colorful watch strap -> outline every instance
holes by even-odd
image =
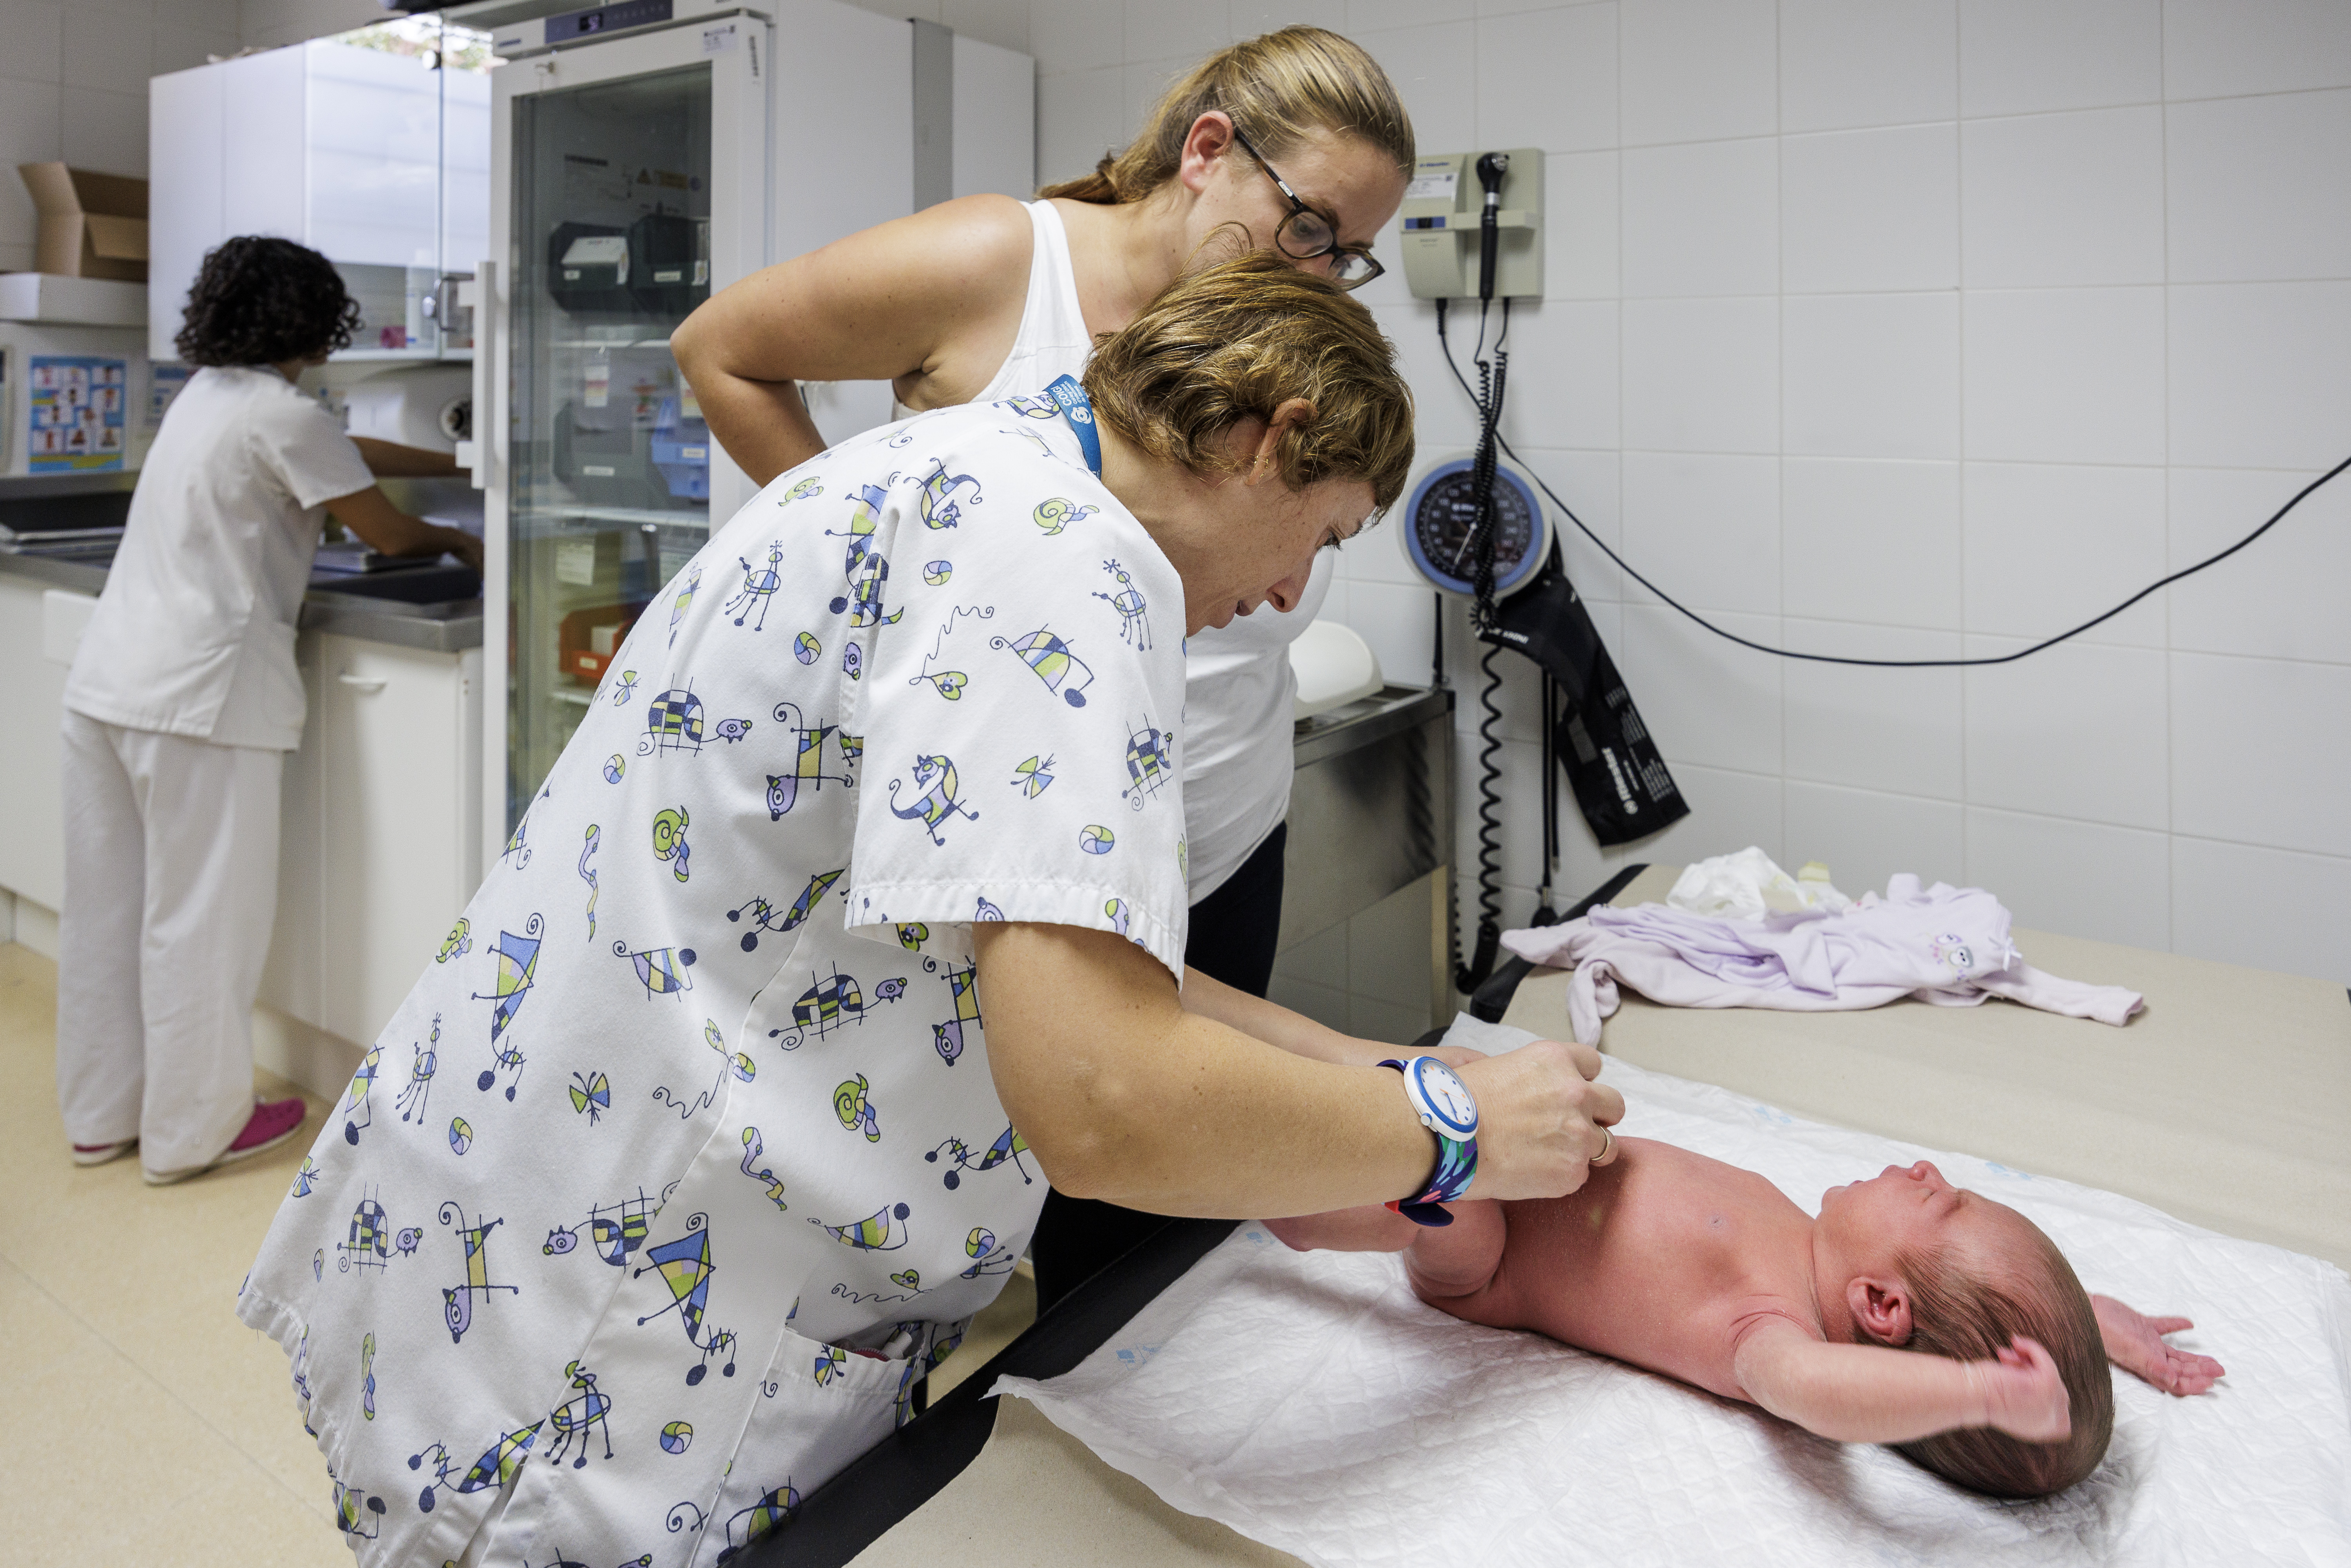
[[[1385,1207],[1421,1225],[1434,1228],[1450,1225],[1453,1218],[1441,1205],[1460,1198],[1472,1182],[1477,1167],[1478,1142],[1474,1135],[1465,1140],[1456,1139],[1438,1127],[1430,1126],[1438,1142],[1438,1156],[1429,1180],[1423,1191],[1413,1197],[1391,1201]],[[1409,1084],[1411,1073],[1406,1061],[1387,1058],[1377,1064],[1404,1073]],[[1424,1125],[1430,1120],[1423,1115]]]

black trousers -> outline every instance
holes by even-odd
[[[1191,909],[1186,958],[1187,965],[1226,984],[1259,997],[1266,995],[1273,967],[1280,925],[1286,824],[1278,825],[1227,882]],[[1095,1272],[1169,1223],[1167,1218],[1049,1191],[1030,1250],[1040,1312]]]

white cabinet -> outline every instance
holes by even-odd
[[[353,1041],[372,1041],[432,958],[475,889],[478,855],[479,653],[430,653],[340,635],[318,638],[320,695],[313,718],[323,746],[320,800],[323,847],[319,861],[322,960],[319,1026]]]
[[[0,886],[52,911],[60,907],[63,891],[61,764],[62,691],[68,664],[44,656],[44,583],[26,577],[0,574],[0,670],[8,674],[0,683],[0,737],[5,737],[0,760]]]
[[[437,950],[478,882],[480,653],[436,653],[333,634],[305,632],[297,646],[310,707],[302,747],[289,760],[284,790],[279,911],[260,1000],[291,1017],[351,1042],[371,1042]]]
[[[485,70],[427,68],[415,57],[323,39],[151,78],[149,353],[171,360],[186,294],[206,252],[235,235],[270,235],[308,244],[335,262],[362,309],[362,331],[344,358],[432,359],[445,351],[440,334],[444,272],[470,275],[487,246],[490,80]],[[444,347],[470,350],[470,336]]]

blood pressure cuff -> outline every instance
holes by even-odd
[[[1543,570],[1527,588],[1497,607],[1495,630],[1480,637],[1525,654],[1549,673],[1565,696],[1565,715],[1556,728],[1555,756],[1572,785],[1580,809],[1600,844],[1614,845],[1650,835],[1688,814],[1688,809],[1586,610],[1564,572],[1556,543]]]

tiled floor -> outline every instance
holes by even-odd
[[[71,1165],[57,1107],[54,1073],[55,965],[18,944],[0,945],[0,1339],[9,1349],[0,1359],[0,1558],[15,1568],[113,1563],[195,1568],[344,1568],[351,1560],[331,1521],[324,1464],[296,1416],[285,1358],[276,1344],[235,1319],[233,1298],[327,1106],[312,1098],[307,1132],[272,1153],[171,1188],[146,1187],[134,1155],[95,1169]],[[990,1356],[1033,1316],[1033,1289],[1019,1275],[934,1380],[935,1396]],[[259,1087],[277,1096],[293,1087],[266,1074]]]

